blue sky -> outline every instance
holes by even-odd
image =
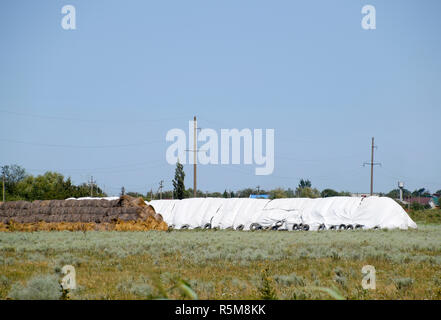
[[[176,1],[2,1],[0,7],[0,164],[18,163],[35,175],[52,169],[71,177],[77,183],[84,182],[92,175],[108,194],[117,194],[123,185],[127,190],[143,192],[157,188],[160,180],[164,179],[166,189],[170,189],[174,170],[165,160],[167,130],[174,128],[186,129],[192,116],[197,114],[200,128],[275,128],[275,169],[272,176],[254,176],[254,166],[199,166],[198,188],[210,191],[260,186],[264,188],[287,187],[295,188],[300,178],[309,178],[315,187],[368,193],[370,169],[361,165],[370,159],[370,139],[374,135],[378,146],[375,159],[383,165],[375,168],[375,191],[387,191],[395,188],[398,180],[403,180],[409,189],[425,187],[433,191],[441,189],[441,149],[439,145],[441,114],[441,26],[439,1],[372,1],[341,0],[325,1],[200,0]],[[366,4],[375,5],[377,13],[377,29],[368,31],[361,28],[361,8]],[[61,28],[61,7],[68,4],[76,6],[77,30],[66,31]],[[192,166],[186,166],[186,185],[192,186]]]

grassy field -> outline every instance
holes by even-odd
[[[230,231],[195,231],[99,232],[95,231],[79,232],[0,232],[0,298],[59,298],[59,281],[61,267],[67,264],[75,265],[78,288],[69,294],[70,299],[108,299],[191,298],[208,299],[256,299],[267,298],[290,299],[333,299],[323,288],[329,288],[347,299],[441,299],[441,226],[439,218],[415,219],[419,225],[418,230],[335,231],[313,232],[289,232],[267,231],[244,232]],[[363,290],[361,284],[363,276],[361,270],[364,265],[373,265],[376,269],[376,290]]]

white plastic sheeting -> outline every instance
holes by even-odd
[[[150,202],[156,212],[162,214],[167,224],[177,229],[186,228],[190,229],[212,227],[223,229],[230,228],[248,230],[254,226],[265,228],[275,228],[291,230],[298,225],[307,226],[308,230],[339,228],[343,225],[347,227],[361,227],[365,229],[376,228],[397,228],[404,229],[417,227],[404,210],[392,199],[385,197],[331,197],[318,199],[300,198],[277,199],[273,200],[240,198],[225,199],[219,198],[198,198],[179,200],[155,200]]]
[[[113,196],[109,197],[88,197],[70,198],[65,199],[68,200],[100,200],[102,199],[111,201],[112,200],[117,200],[121,197],[116,196]]]

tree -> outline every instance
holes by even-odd
[[[293,198],[295,197],[294,190],[290,188],[289,187],[286,191],[286,196],[289,198]]]
[[[15,165],[7,165],[2,167],[2,176],[4,176],[5,182],[5,188],[6,194],[12,195],[12,196],[16,194],[17,190],[16,191],[17,185],[17,184],[26,178],[27,174],[25,170],[25,169],[18,165],[13,164]]]
[[[179,160],[176,165],[175,174],[175,176],[172,182],[173,182],[174,192],[174,198],[177,199],[183,199],[185,195],[185,186],[184,181],[185,177],[185,173],[183,169],[183,165],[179,163]]]
[[[413,191],[411,195],[415,197],[428,196],[430,196],[431,195],[429,190],[428,190],[424,188],[419,188],[421,189],[418,189],[414,191]]]
[[[229,195],[225,189],[224,192],[222,196],[224,198],[228,198],[229,196]]]
[[[248,188],[240,190],[236,193],[238,194],[240,198],[249,198],[250,195],[255,193],[253,189],[251,188]]]
[[[399,199],[400,195],[400,191],[399,189],[396,189],[392,190],[386,194],[386,197],[389,197],[393,199]],[[406,189],[403,189],[403,198],[406,198],[410,196],[410,191]]]
[[[307,188],[311,189],[312,188],[312,184],[310,180],[306,179],[301,179],[298,186],[296,190],[296,195],[299,197],[303,197],[302,195],[302,191]],[[310,193],[309,191],[306,193]]]
[[[320,197],[320,193],[316,188],[306,187],[301,189],[300,188],[300,192],[299,197],[304,198],[316,198]]]
[[[299,183],[299,186],[297,187],[302,188],[308,187],[311,188],[312,186],[312,184],[310,180],[306,179],[301,179]]]
[[[270,197],[271,199],[286,198],[287,196],[286,191],[284,189],[280,188],[277,188],[272,190],[268,193],[270,193]]]
[[[336,191],[332,189],[324,189],[321,193],[321,197],[325,198],[328,197],[332,197],[339,196],[339,193]]]

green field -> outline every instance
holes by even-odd
[[[430,222],[425,224],[419,223],[419,230],[406,230],[295,232],[263,231],[245,232],[231,231],[113,232],[0,232],[0,299],[57,298],[59,294],[57,281],[61,278],[60,269],[67,264],[75,265],[78,288],[67,295],[71,299],[112,299],[191,298],[208,299],[257,299],[266,298],[289,299],[332,299],[336,293],[347,299],[441,299],[441,224]],[[363,276],[361,270],[364,265],[373,265],[376,269],[376,290],[363,290],[361,284]],[[332,288],[331,295],[324,288]]]

